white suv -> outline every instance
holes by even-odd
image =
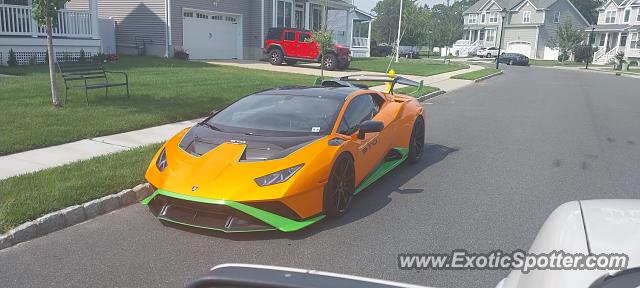
[[[476,53],[478,57],[487,57],[485,58],[496,57],[498,54],[498,48],[496,47],[492,47],[488,48],[482,47],[484,48],[479,48]]]

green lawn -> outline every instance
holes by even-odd
[[[373,57],[369,58],[354,58],[349,66],[349,70],[358,70],[385,73],[391,60],[391,69],[394,69],[397,74],[427,76],[464,69],[469,67],[468,65],[460,63],[443,64],[442,61],[436,61],[424,59],[400,59],[400,63],[395,63],[392,58],[382,57]]]
[[[500,70],[493,68],[485,68],[483,69],[471,72],[461,74],[450,77],[453,79],[472,80],[475,80],[495,73],[499,71],[501,71]]]
[[[16,226],[45,214],[121,191],[144,182],[143,175],[150,160],[160,145],[158,144],[95,158],[33,173],[0,180],[0,234]]]
[[[419,89],[418,91],[416,87],[406,86],[408,87],[398,88],[393,91],[396,93],[403,94],[416,97],[424,96],[424,95],[437,91],[441,90],[440,89],[435,87],[429,86],[424,86]]]
[[[33,66],[8,67],[0,66],[0,74],[23,75],[19,77],[0,77],[0,101],[2,108],[0,115],[0,156],[26,150],[59,144],[81,139],[139,129],[152,126],[205,116],[212,109],[222,107],[243,96],[262,89],[295,84],[312,85],[315,80],[314,76],[253,70],[227,66],[219,66],[203,63],[151,57],[123,57],[116,63],[105,64],[107,69],[128,71],[130,80],[131,98],[127,100],[125,89],[121,87],[110,88],[108,99],[104,97],[104,89],[89,90],[90,107],[85,106],[83,89],[70,90],[70,101],[62,108],[55,108],[51,105],[47,67],[43,65]],[[59,96],[64,97],[64,86],[62,81],[58,81]]]
[[[560,62],[556,60],[545,60],[529,59],[529,64],[533,66],[585,66],[585,63],[580,62],[568,61]]]

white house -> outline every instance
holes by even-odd
[[[31,16],[32,12],[31,0],[0,0],[0,65],[7,65],[10,49],[14,51],[19,64],[27,64],[33,56],[38,63],[44,63],[47,49],[46,42],[46,33]],[[69,9],[64,9],[58,12],[57,23],[53,30],[56,57],[61,60],[65,54],[72,59],[79,57],[81,48],[85,51],[85,55],[89,57],[100,51],[101,43],[98,31],[97,0],[89,0],[88,9],[79,10]]]
[[[593,31],[593,38],[592,43],[599,48],[594,57],[594,64],[606,64],[613,59],[618,52],[624,52],[626,58],[636,59],[640,58],[640,34],[640,0],[609,0],[598,9],[598,16],[597,25],[591,28],[585,30],[589,32]]]

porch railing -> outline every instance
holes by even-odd
[[[34,36],[33,37],[46,35],[45,29],[40,27],[36,21],[32,18],[32,6],[25,6],[0,4],[0,35]],[[57,23],[52,30],[54,36],[78,38],[87,38],[92,36],[92,14],[88,11],[61,9],[58,13],[57,18]]]
[[[353,37],[352,42],[352,47],[369,47],[369,38],[363,37]]]

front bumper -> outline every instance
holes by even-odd
[[[275,230],[290,232],[302,229],[326,217],[322,215],[299,221],[294,220],[238,202],[226,200],[195,197],[171,192],[159,189],[150,196],[142,201],[142,204],[147,205],[155,216],[162,220],[195,227],[226,232],[251,232]]]

